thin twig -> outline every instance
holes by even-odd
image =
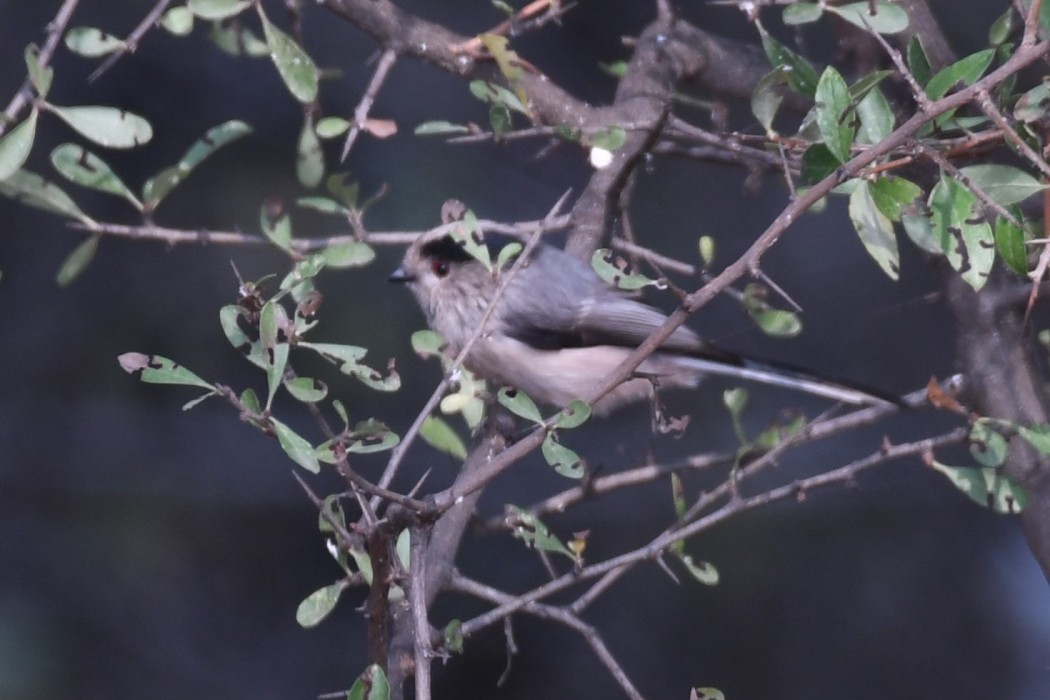
[[[520,607],[520,609],[539,618],[560,623],[579,633],[591,647],[596,655],[627,695],[634,700],[642,700],[643,697],[627,676],[625,672],[605,645],[599,633],[591,626],[584,622],[571,610],[535,602]],[[517,597],[463,576],[456,571],[450,581],[450,588],[499,605],[513,604]]]
[[[118,50],[108,56],[89,76],[87,80],[91,83],[98,79],[126,54],[135,52],[139,44],[147,32],[154,27],[172,0],[159,0],[151,10],[128,36]]]
[[[152,224],[132,225],[103,222],[89,224],[77,221],[68,223],[70,228],[87,231],[91,233],[136,239],[161,241],[170,246],[192,244],[210,244],[255,247],[260,246],[274,246],[265,236],[243,232],[206,229],[188,230],[160,226]],[[361,241],[380,246],[407,246],[421,236],[453,231],[457,223],[441,225],[425,231],[404,231],[366,232],[364,236],[354,233],[315,238],[294,238],[288,246],[297,253],[308,253],[336,245]],[[565,228],[570,222],[568,214],[539,220],[518,222],[501,222],[489,220],[478,220],[478,227],[486,233],[500,233],[523,239],[530,235],[539,228],[545,233]]]
[[[47,67],[51,62],[63,34],[80,0],[65,0],[52,20],[48,23],[45,43],[38,56],[38,65],[42,68]],[[34,89],[28,76],[4,111],[4,119],[0,121],[0,135],[4,134],[23,110],[32,100]]]
[[[354,117],[343,146],[340,160],[344,163],[356,139],[367,119],[379,91],[382,87],[397,59],[398,55],[393,49],[385,49],[379,59],[375,71],[363,95],[354,112]]]
[[[986,209],[994,212],[1014,225],[1020,228],[1021,224],[1011,212],[997,202],[968,176],[935,149],[921,142],[917,142],[917,147],[922,153],[950,175],[954,179],[960,183],[976,196],[982,203]]]
[[[794,482],[751,497],[734,499],[716,510],[693,522],[658,536],[644,546],[602,562],[590,565],[540,586],[463,623],[461,627],[464,636],[469,636],[511,614],[547,597],[577,584],[581,581],[602,576],[612,571],[653,559],[676,542],[707,530],[735,515],[773,502],[797,498],[803,493],[837,484],[853,482],[861,472],[888,461],[926,453],[934,449],[964,441],[969,436],[969,427],[962,427],[941,435],[906,444],[884,447],[866,457],[825,473]]]
[[[1043,173],[1044,177],[1050,178],[1050,167],[1042,156],[1031,147],[1017,132],[994,103],[986,89],[982,89],[977,92],[977,102],[986,115],[993,120],[1002,131],[1005,138],[1019,150],[1025,158]]]

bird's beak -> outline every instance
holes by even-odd
[[[388,278],[388,282],[405,283],[409,283],[415,281],[416,277],[405,271],[403,267],[399,267],[391,273]]]

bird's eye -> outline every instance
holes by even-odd
[[[437,277],[442,278],[448,275],[450,270],[449,265],[446,261],[434,260],[431,264],[432,271]]]

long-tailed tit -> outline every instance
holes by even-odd
[[[553,247],[541,244],[510,279],[488,320],[485,329],[466,355],[465,366],[485,379],[522,390],[536,401],[562,407],[575,399],[588,397],[625,358],[667,319],[661,311],[630,298],[604,283],[586,264]],[[652,396],[654,381],[661,387],[693,387],[704,374],[716,374],[793,389],[851,404],[883,405],[894,401],[862,390],[725,352],[705,342],[686,327],[678,327],[661,346],[638,367],[635,374],[596,402],[592,409],[603,414],[622,404]],[[481,322],[506,270],[497,274],[489,270],[448,235],[422,236],[407,249],[402,265],[388,278],[392,281],[407,283],[426,315],[429,325],[444,337],[452,354],[460,352]]]

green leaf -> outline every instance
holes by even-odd
[[[344,435],[338,438],[324,442],[314,450],[319,460],[333,464],[337,463],[344,453],[367,454],[390,450],[400,442],[400,437],[383,423],[374,419],[368,419],[357,424],[352,431],[348,429]],[[337,411],[345,422],[345,409],[341,410],[341,403]],[[338,404],[333,400],[333,407]]]
[[[1019,120],[1026,123],[1036,122],[1044,119],[1050,109],[1050,83],[1043,82],[1025,93],[1016,101],[1014,108],[1014,116]]]
[[[447,422],[438,416],[430,415],[425,419],[420,428],[420,436],[430,445],[440,451],[448,454],[457,459],[465,459],[467,455],[467,448],[463,441]]]
[[[575,399],[560,413],[556,417],[553,427],[557,429],[572,429],[578,427],[588,420],[591,414],[591,407],[586,403],[579,399]]]
[[[52,66],[41,66],[39,62],[40,55],[38,46],[29,43],[24,52],[24,58],[30,82],[39,97],[46,98],[53,81],[54,72]]]
[[[773,38],[762,26],[756,22],[761,38],[764,51],[772,67],[783,69],[791,89],[806,97],[814,97],[818,81],[818,74],[811,64],[798,54]]]
[[[807,149],[803,155],[801,170],[801,175],[804,182],[810,185],[816,184],[837,170],[841,163],[831,152],[824,143],[816,143]]]
[[[194,16],[187,6],[176,6],[166,11],[161,19],[161,26],[172,35],[181,37],[186,36],[192,31],[194,22]]]
[[[152,137],[152,128],[149,122],[139,115],[115,107],[99,106],[61,107],[48,104],[47,108],[84,137],[104,147],[122,149],[133,148],[149,142]]]
[[[265,408],[269,410],[277,390],[283,380],[290,350],[287,342],[278,342],[286,320],[284,310],[279,303],[272,300],[264,304],[260,313],[260,321],[259,325],[260,339],[267,365],[266,369],[268,386],[268,392]]]
[[[327,246],[322,252],[327,266],[336,269],[341,269],[364,266],[375,258],[375,250],[366,243],[359,241],[351,241]]]
[[[390,689],[389,682],[382,668],[377,664],[372,664],[352,686],[347,695],[347,700],[390,700]]]
[[[900,177],[892,176],[881,176],[869,183],[871,197],[881,213],[894,222],[901,220],[904,211],[916,201],[922,194],[921,188],[908,180]]]
[[[986,283],[994,262],[995,252],[994,236],[991,226],[985,219],[983,207],[974,194],[963,185],[944,173],[931,192],[928,205],[932,213],[930,225],[949,263],[976,291]]]
[[[340,136],[345,133],[350,129],[351,123],[347,120],[341,117],[330,116],[323,118],[317,122],[315,129],[317,136],[324,139],[330,139]]]
[[[35,133],[38,116],[38,110],[34,108],[26,119],[11,130],[0,139],[0,180],[6,179],[21,168],[27,160],[35,138]]]
[[[604,149],[610,151],[615,151],[622,147],[626,141],[626,132],[623,128],[616,126],[612,126],[590,135],[589,140],[591,146]]]
[[[698,252],[701,260],[705,267],[709,266],[713,263],[715,255],[715,241],[713,237],[708,235],[699,236],[698,243]]]
[[[727,409],[734,424],[738,425],[741,417],[748,403],[748,393],[746,389],[738,388],[723,391],[723,403]]]
[[[1027,495],[1021,486],[1008,476],[999,474],[996,469],[988,468],[956,467],[933,461],[931,466],[946,476],[960,490],[978,504],[1004,514],[1016,514],[1022,512],[1027,504]]]
[[[290,216],[282,210],[275,218],[271,218],[270,207],[265,202],[260,209],[260,227],[264,235],[272,242],[280,248],[286,251],[291,251],[292,231]]]
[[[521,79],[523,72],[518,55],[509,48],[509,39],[505,36],[487,33],[478,35],[479,39],[496,62],[503,76],[512,84]]]
[[[848,85],[837,70],[829,66],[822,75],[818,83],[815,94],[816,106],[816,123],[824,144],[840,163],[848,162],[855,132],[854,118],[851,112],[852,106]]]
[[[488,271],[493,269],[489,250],[486,245],[483,233],[474,214],[471,210],[466,210],[461,222],[450,231],[451,238],[463,248],[465,252],[483,264]]]
[[[524,247],[521,243],[512,240],[500,248],[495,265],[498,269],[503,269],[510,263],[520,254]]]
[[[59,187],[36,174],[25,170],[19,170],[7,178],[0,181],[0,193],[24,204],[56,214],[76,219],[89,226],[93,226],[97,223],[81,211],[72,199]]]
[[[955,86],[961,84],[967,86],[971,85],[982,76],[990,64],[995,53],[994,49],[987,49],[973,54],[959,60],[935,74],[926,84],[924,88],[929,100],[938,100],[943,97]]]
[[[909,41],[906,50],[907,64],[910,71],[919,85],[926,85],[929,81],[932,74],[932,68],[924,48],[921,41],[919,33],[915,33]]]
[[[713,687],[698,687],[693,689],[690,700],[693,700],[693,695],[695,695],[695,700],[725,700],[725,694],[717,688]]]
[[[864,29],[870,29],[881,34],[896,34],[908,28],[908,17],[905,9],[881,0],[873,3],[867,1],[850,3],[838,6],[828,5],[826,10],[835,14],[844,20]],[[874,4],[875,14],[870,13]]]
[[[563,555],[575,561],[576,557],[556,536],[551,533],[547,526],[534,515],[522,509],[512,505],[507,505],[505,518],[515,537],[522,540],[529,546],[540,550]]]
[[[447,650],[452,653],[462,653],[464,639],[462,631],[462,621],[455,619],[447,624],[443,631],[444,645]]]
[[[267,43],[261,39],[250,29],[239,22],[227,23],[216,21],[211,24],[209,39],[225,52],[234,56],[246,55],[254,58],[269,57],[271,52]]]
[[[539,410],[536,405],[530,397],[522,391],[506,387],[502,387],[498,392],[497,397],[499,403],[516,415],[537,424],[543,424],[543,418]]]
[[[340,201],[349,209],[353,209],[357,207],[357,202],[359,194],[359,184],[355,181],[349,181],[349,174],[344,172],[330,174],[326,182],[326,187],[328,191]],[[367,201],[362,208],[367,207],[369,203]]]
[[[251,5],[251,0],[188,0],[187,7],[194,15],[207,20],[222,20],[238,14]]]
[[[270,422],[281,447],[294,462],[312,473],[319,473],[320,466],[313,447],[308,442],[289,427],[275,418],[271,417]]]
[[[348,587],[348,583],[343,579],[313,592],[298,605],[296,613],[296,620],[302,628],[312,628],[321,623],[334,609],[342,592]]]
[[[262,408],[257,395],[253,389],[249,388],[243,391],[239,398],[242,404],[250,411],[256,414],[262,413]]]
[[[782,21],[787,25],[798,25],[810,23],[819,20],[822,15],[823,11],[821,6],[812,2],[802,2],[800,1],[785,7],[782,16]]]
[[[442,350],[446,347],[446,343],[444,339],[440,334],[432,330],[426,329],[414,332],[411,337],[411,344],[414,351],[422,358],[427,358],[441,355]]]
[[[570,479],[580,479],[586,474],[585,464],[575,452],[557,441],[555,433],[551,432],[546,435],[541,447],[541,451],[546,461],[559,474]]]
[[[892,223],[877,207],[871,193],[871,189],[868,181],[860,181],[850,197],[849,214],[860,239],[868,252],[890,278],[896,280],[899,276],[899,253]]]
[[[126,42],[102,30],[92,27],[82,27],[69,28],[64,38],[65,45],[70,51],[85,57],[100,57],[116,51],[126,47]]]
[[[895,122],[895,116],[888,102],[880,89],[874,89],[861,99],[857,106],[857,116],[859,117],[858,142],[871,145],[878,143],[887,137],[894,130]]]
[[[661,289],[666,288],[666,284],[659,280],[652,279],[640,273],[633,273],[628,271],[628,264],[626,260],[616,255],[609,249],[602,248],[595,251],[591,258],[591,267],[603,281],[620,289],[632,291],[651,286]]]
[[[675,471],[670,474],[671,479],[672,493],[672,499],[677,519],[681,522],[686,515],[688,507],[685,497],[684,486],[680,476]],[[677,546],[683,541],[679,540],[674,544]]]
[[[895,71],[887,70],[879,70],[868,74],[855,81],[849,88],[850,96],[853,102],[856,103],[862,100],[878,87],[879,84],[888,77],[896,75]]]
[[[795,313],[785,310],[765,308],[753,310],[749,309],[749,313],[763,332],[774,337],[795,337],[801,333],[802,329],[801,321]]]
[[[308,117],[304,122],[298,141],[296,171],[299,182],[306,188],[313,188],[319,185],[324,178],[325,170],[324,156],[320,142],[313,126],[312,119]]]
[[[351,374],[362,383],[371,388],[378,391],[389,392],[397,391],[401,385],[400,375],[394,370],[392,365],[388,368],[388,372],[385,377],[378,371],[364,365],[357,365],[352,367],[345,366],[341,369],[345,373]]]
[[[677,556],[681,562],[693,577],[697,581],[702,584],[711,586],[719,584],[719,574],[717,570],[710,562],[702,561],[696,561],[688,554],[682,553]]]
[[[469,133],[469,128],[463,125],[457,124],[442,120],[434,120],[422,123],[417,126],[414,131],[414,135],[435,135],[458,134]]]
[[[489,111],[489,120],[491,128],[494,134],[498,136],[510,132],[513,128],[513,122],[511,114],[508,108],[503,105],[491,105]]]
[[[969,446],[971,454],[982,466],[994,468],[1000,466],[1006,459],[1008,448],[1007,440],[1002,434],[995,430],[985,421],[978,421],[972,426],[969,438]]]
[[[775,69],[761,78],[752,93],[751,100],[751,108],[752,112],[767,134],[772,135],[776,133],[773,127],[776,114],[784,98],[784,89],[787,83],[787,75],[782,67]],[[797,6],[789,6],[786,10]]]
[[[996,247],[1004,263],[1017,275],[1026,277],[1028,272],[1027,249],[1023,230],[1001,216],[996,218],[994,233]]]
[[[272,24],[263,10],[261,4],[255,4],[263,26],[266,40],[271,52],[271,57],[282,79],[294,97],[306,105],[316,100],[318,90],[319,74],[313,61],[292,38]]]
[[[92,260],[97,250],[99,235],[93,235],[83,241],[69,254],[60,267],[56,276],[56,282],[61,287],[66,287],[79,276]]]
[[[191,371],[169,359],[159,355],[147,355],[135,352],[122,353],[118,358],[119,364],[127,373],[138,376],[141,381],[147,383],[197,386],[210,390],[215,390],[214,386],[206,382]]]
[[[348,434],[350,441],[346,447],[348,452],[363,454],[373,453],[393,449],[400,441],[400,437],[385,424],[374,419],[358,422]]]
[[[351,212],[349,208],[330,198],[318,196],[307,196],[296,199],[296,205],[302,208],[318,212],[318,213],[336,215],[343,217],[347,217]]]
[[[1006,42],[1020,24],[1018,17],[1013,8],[1011,7],[992,24],[989,30],[988,37],[989,44],[993,46],[998,46]]]
[[[366,356],[367,352],[366,348],[348,345],[324,343],[313,343],[301,342],[298,347],[312,350],[326,358],[335,362],[341,370],[343,365],[351,364],[355,364]]]
[[[50,155],[51,161],[56,170],[73,183],[92,189],[124,198],[141,212],[143,205],[123,182],[103,160],[83,147],[72,143],[65,143],[55,148]]]
[[[307,403],[316,403],[324,399],[327,395],[328,389],[324,382],[313,378],[305,377],[295,377],[285,381],[284,386],[293,397],[302,402]]]
[[[334,533],[341,529],[345,529],[346,525],[346,518],[345,513],[340,501],[342,494],[333,494],[324,498],[322,506],[319,510],[318,519],[318,528],[321,533]],[[336,526],[332,525],[333,520]]]
[[[1018,203],[1046,189],[1048,185],[1039,181],[1024,171],[1012,166],[997,164],[979,164],[962,168],[961,172],[996,202],[1004,207]]]
[[[168,194],[179,184],[188,177],[197,166],[216,151],[228,144],[250,133],[252,128],[241,120],[229,120],[209,129],[202,137],[195,141],[178,162],[173,166],[166,168],[147,180],[143,187],[143,197],[149,210],[153,211]]]
[[[1028,442],[1037,450],[1044,454],[1050,454],[1050,426],[1043,424],[1036,424],[1029,427],[1019,426],[1017,428],[1019,435]]]

